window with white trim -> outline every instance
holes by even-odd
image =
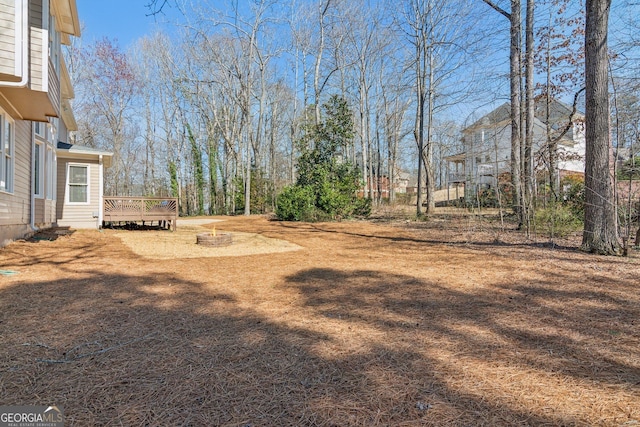
[[[36,135],[37,136],[43,139],[46,139],[47,125],[47,123],[41,122],[34,122],[34,131]]]
[[[67,172],[68,202],[72,204],[87,204],[89,201],[89,169],[88,165],[73,164],[69,164]]]
[[[13,192],[14,154],[14,139],[15,137],[14,122],[0,109],[0,191]]]
[[[57,137],[58,119],[56,118],[51,118],[50,121],[49,125],[47,127],[47,141],[48,141],[55,144],[57,143]]]
[[[33,192],[36,197],[43,197],[44,171],[44,164],[43,160],[44,154],[43,142],[36,141],[34,148],[34,160],[33,167],[34,165],[33,178]]]

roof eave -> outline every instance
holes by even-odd
[[[56,18],[56,27],[61,33],[73,36],[79,37],[81,33],[81,29],[77,9],[76,0],[52,0],[53,12]]]

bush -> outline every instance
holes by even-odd
[[[313,221],[317,220],[318,214],[315,205],[315,197],[313,189],[307,186],[296,186],[285,187],[277,199],[276,208],[276,215],[279,220],[292,221]]]
[[[576,217],[583,218],[584,214],[585,188],[584,179],[581,175],[568,175],[561,180],[561,187],[563,194],[563,205],[569,209]]]
[[[412,200],[412,194],[408,193],[395,193],[395,204],[400,205],[410,205]]]
[[[324,121],[308,128],[307,133],[299,143],[301,154],[298,160],[298,179],[294,186],[286,188],[279,197],[277,203],[276,216],[281,220],[311,221],[328,220],[338,220],[355,216],[366,216],[370,214],[371,206],[370,200],[358,199],[357,193],[362,184],[359,169],[342,158],[341,150],[353,137],[353,128],[352,117],[345,100],[335,96],[323,107],[326,115]]]
[[[493,208],[498,207],[498,198],[496,192],[494,188],[483,188],[478,190],[477,196],[477,200],[479,207],[488,208]]]
[[[534,215],[534,223],[536,231],[550,238],[559,237],[565,237],[582,229],[583,225],[581,218],[575,214],[570,207],[559,204],[552,204],[546,208],[538,209]]]

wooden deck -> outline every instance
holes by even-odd
[[[152,223],[157,220],[158,225],[175,230],[178,217],[178,202],[176,198],[156,198],[134,197],[104,197],[103,220],[104,223],[123,223],[140,222],[144,225],[147,222]]]

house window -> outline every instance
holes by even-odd
[[[49,26],[49,57],[58,76],[60,72],[60,58],[61,54],[60,39],[60,35],[56,28],[56,24],[54,15],[50,15]]]
[[[34,166],[33,181],[34,195],[42,198],[43,194],[44,164],[43,159],[44,152],[42,142],[36,142],[34,150]]]
[[[57,141],[57,128],[58,120],[57,118],[53,118],[52,120],[51,118],[50,126],[48,126],[47,139],[47,141],[51,142],[55,144]]]
[[[89,200],[88,183],[88,165],[68,165],[68,203],[87,204]]]
[[[9,118],[9,117],[0,110],[0,191],[13,192],[13,187],[14,143],[14,123]]]
[[[42,122],[34,122],[34,131],[36,135],[43,139],[46,139],[47,124]]]

